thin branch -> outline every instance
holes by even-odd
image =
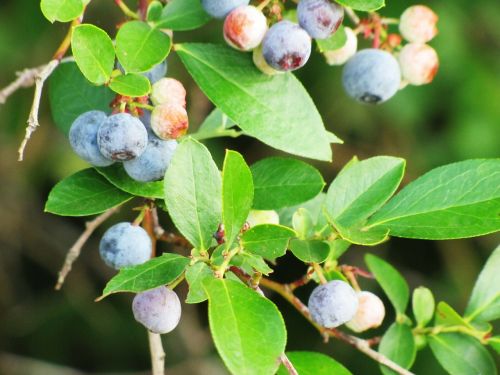
[[[72,269],[72,265],[80,255],[82,248],[87,241],[95,230],[105,221],[111,216],[119,210],[119,207],[115,207],[106,211],[91,221],[86,223],[86,229],[80,236],[71,248],[69,249],[62,267],[59,273],[58,279],[55,288],[56,290],[60,290],[67,276]]]
[[[355,26],[358,26],[360,23],[360,19],[359,17],[352,8],[348,7],[344,7],[345,11],[345,12],[350,20],[354,23]]]
[[[413,373],[403,368],[380,353],[372,349],[370,345],[374,340],[370,341],[361,339],[344,333],[336,329],[328,329],[320,326],[313,321],[308,309],[292,292],[287,285],[283,285],[268,279],[262,278],[259,284],[278,293],[295,307],[318,331],[322,334],[324,338],[333,337],[351,345],[377,362],[391,369],[401,375],[414,375]],[[238,276],[244,275],[242,271],[239,271]]]
[[[4,104],[9,97],[14,93],[21,88],[27,88],[33,86],[35,83],[35,79],[36,77],[46,65],[43,65],[38,67],[24,70],[16,73],[17,79],[0,91],[0,104]]]
[[[281,353],[280,360],[281,362],[285,367],[290,375],[299,375],[297,371],[294,367],[290,360],[288,358],[284,352],[282,355]]]
[[[148,330],[148,335],[152,366],[152,375],[165,375],[165,353],[162,345],[161,336]]]

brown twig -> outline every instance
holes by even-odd
[[[46,65],[43,65],[38,67],[29,69],[25,69],[21,71],[16,73],[17,79],[0,91],[0,104],[4,104],[9,97],[14,93],[21,88],[25,88],[33,86],[35,83],[35,79],[40,73]]]
[[[294,367],[290,360],[288,358],[284,352],[282,355],[281,353],[280,360],[281,362],[285,367],[290,375],[299,375],[297,371]]]
[[[161,338],[159,334],[148,331],[148,335],[152,366],[152,375],[165,375],[165,354],[162,343]]]
[[[76,260],[79,256],[84,245],[90,237],[95,230],[105,221],[111,216],[119,210],[119,207],[114,207],[101,214],[91,221],[86,223],[86,229],[80,236],[74,244],[69,250],[67,254],[64,262],[59,274],[57,282],[55,286],[55,290],[60,290],[67,276],[72,269],[72,265]]]

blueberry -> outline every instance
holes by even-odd
[[[207,13],[213,17],[221,19],[225,17],[234,9],[242,5],[248,5],[251,0],[202,0],[202,6]]]
[[[356,313],[352,320],[346,323],[346,326],[353,331],[358,332],[362,332],[374,328],[379,327],[382,323],[385,316],[385,308],[383,303],[377,295],[367,291],[361,291],[357,293],[359,305]]]
[[[153,333],[164,334],[173,330],[179,323],[181,315],[181,306],[180,301],[176,293],[163,285],[157,288],[137,294],[133,299],[132,308],[135,319]]]
[[[384,102],[391,98],[398,91],[401,81],[401,74],[398,62],[389,52],[376,49],[365,49],[355,54],[346,64],[343,71],[343,85],[348,95],[359,101],[367,103],[375,104]]]
[[[165,76],[167,72],[168,65],[166,60],[163,61],[163,62],[156,65],[148,71],[141,73],[144,76],[149,79],[149,80],[153,85],[155,83]],[[123,73],[125,73],[125,70],[118,60],[115,67],[120,70]]]
[[[172,78],[168,78],[164,77],[159,80],[154,84],[152,86],[150,97],[153,105],[157,106],[163,104],[171,104],[180,105],[186,108],[186,91],[184,87],[181,82],[177,80]]]
[[[439,59],[435,50],[427,44],[415,43],[408,43],[400,51],[398,58],[403,79],[413,85],[423,85],[432,82],[439,68]]]
[[[262,47],[262,51],[265,61],[273,68],[280,71],[290,71],[303,67],[309,58],[311,51],[311,39],[308,33],[298,25],[289,21],[285,20],[277,23],[269,29],[263,41]]]
[[[163,178],[172,158],[177,146],[177,141],[173,140],[165,141],[160,139],[151,133],[149,136],[148,145],[145,151],[138,157],[132,160],[123,162],[125,170],[130,177],[137,181],[146,182],[156,181]]]
[[[254,6],[240,6],[229,13],[224,22],[223,32],[226,42],[232,47],[242,51],[249,51],[260,45],[267,31],[267,20],[261,10]]]
[[[99,249],[100,255],[104,262],[109,266],[116,269],[120,269],[124,267],[128,267],[144,263],[151,257],[152,247],[151,239],[145,230],[139,226],[135,226],[127,222],[123,222],[115,225],[108,229],[103,236],[100,242]]]
[[[308,302],[308,306],[312,319],[321,326],[328,328],[335,328],[351,320],[356,314],[358,307],[358,298],[353,288],[346,282],[338,280],[334,280],[315,288],[311,294]]]
[[[300,26],[307,31],[312,38],[319,39],[326,39],[339,28],[342,23],[344,15],[344,8],[341,6],[328,0],[301,0],[297,7],[297,15]]]
[[[425,43],[431,40],[437,35],[438,31],[437,27],[438,17],[429,7],[422,5],[414,5],[406,9],[403,13],[400,19],[399,28],[402,36],[407,40],[411,42],[421,43]]]
[[[138,119],[127,113],[118,113],[107,118],[100,126],[98,132],[98,144],[101,152],[107,159],[114,160],[124,161],[133,159],[141,155],[146,148],[148,140],[147,131],[142,122]]]
[[[158,137],[165,140],[176,139],[183,135],[187,132],[189,124],[188,117],[186,110],[184,107],[178,104],[176,105],[167,103],[155,107],[151,115],[151,128]]]
[[[97,135],[99,127],[106,119],[107,115],[101,111],[90,111],[82,114],[74,121],[70,129],[69,136],[69,140],[72,148],[77,155],[89,163],[95,166],[102,167],[112,165],[113,161],[106,159],[100,152],[97,142]]]

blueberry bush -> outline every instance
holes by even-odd
[[[493,322],[500,318],[500,247],[494,250],[478,276],[465,311],[461,314],[445,301],[435,301],[432,291],[424,285],[411,291],[402,273],[379,256],[367,253],[363,264],[345,264],[341,257],[355,245],[373,247],[394,237],[429,240],[463,239],[500,231],[500,159],[469,159],[435,168],[401,187],[407,161],[395,156],[374,156],[360,161],[355,155],[328,185],[316,168],[301,159],[332,162],[332,148],[342,147],[343,141],[324,127],[321,115],[301,82],[291,72],[306,65],[311,54],[323,54],[326,64],[342,68],[342,83],[346,93],[361,105],[385,103],[401,90],[418,90],[417,86],[431,83],[439,67],[438,53],[428,44],[438,33],[438,16],[425,5],[410,5],[398,19],[383,17],[384,0],[258,0],[139,0],[134,9],[121,0],[113,0],[124,18],[113,35],[83,19],[91,0],[41,0],[41,12],[50,22],[71,23],[67,34],[50,62],[35,71],[35,97],[19,159],[38,125],[38,108],[46,80],[54,122],[67,136],[73,151],[90,166],[62,180],[50,192],[44,209],[51,214],[76,217],[97,215],[69,252],[55,288],[59,290],[89,236],[124,204],[134,199],[136,212],[130,220],[110,226],[100,241],[99,252],[103,262],[118,272],[104,287],[98,302],[116,293],[133,293],[133,317],[148,330],[153,375],[164,374],[165,359],[159,335],[171,332],[182,319],[182,305],[208,302],[208,320],[214,344],[227,369],[234,374],[348,374],[352,373],[333,357],[311,351],[287,351],[287,329],[280,311],[268,296],[275,293],[286,299],[323,338],[339,340],[378,363],[383,374],[409,374],[419,352],[427,347],[448,374],[497,374],[494,356],[500,352],[500,337],[494,333]],[[226,149],[221,171],[203,141],[223,137],[250,137],[292,156],[268,157],[248,166],[243,154]],[[185,86],[168,72],[168,54],[175,54],[215,108],[195,132],[190,131]],[[215,17],[224,21],[220,32],[227,44],[174,42],[176,35],[202,26]],[[283,285],[271,278],[276,260],[289,252],[308,268],[299,279]],[[361,286],[361,279],[375,279],[390,304]],[[157,241],[179,243],[181,252],[156,252]],[[300,299],[295,290],[309,284],[316,285],[307,302]],[[370,336],[370,330],[386,323],[389,316],[393,319],[383,336]],[[186,299],[181,301],[174,289],[183,282],[190,287]],[[167,232],[160,223],[165,216],[176,228]]]

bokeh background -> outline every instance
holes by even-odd
[[[33,92],[33,88],[20,90],[0,107],[0,374],[12,375],[124,374],[148,374],[149,358],[146,332],[133,319],[130,307],[132,295],[117,295],[98,303],[93,302],[113,273],[102,264],[97,253],[99,235],[114,221],[131,219],[134,215],[127,206],[90,239],[61,292],[54,291],[53,286],[66,252],[84,228],[84,219],[59,217],[43,212],[44,203],[51,188],[57,181],[87,166],[73,155],[66,140],[53,124],[46,95],[43,100],[40,114],[41,126],[28,145],[25,162],[17,162],[17,147],[22,138]],[[441,68],[433,84],[423,87],[407,87],[388,103],[375,107],[362,106],[347,98],[340,85],[340,69],[327,66],[317,53],[298,75],[313,97],[328,128],[346,141],[344,146],[334,145],[334,164],[315,163],[329,182],[354,154],[362,158],[383,154],[405,157],[408,162],[404,184],[436,166],[469,158],[499,157],[500,150],[500,4],[496,0],[443,0],[426,2],[440,15],[439,36],[431,43],[441,57]],[[499,236],[491,235],[477,239],[439,242],[395,239],[371,249],[354,247],[344,258],[345,263],[363,266],[362,255],[369,250],[389,260],[399,268],[413,287],[424,285],[433,289],[437,300],[445,300],[462,313],[475,279],[487,257],[500,241]],[[49,23],[42,17],[36,0],[0,0],[0,87],[5,86],[14,79],[16,71],[46,63],[66,32],[66,25]],[[195,305],[185,305],[181,324],[174,332],[164,337],[169,374],[227,374],[216,354],[207,327],[206,304]],[[376,374],[377,364],[337,340],[324,345],[318,334],[277,296],[271,296],[283,312],[289,331],[288,350],[318,350],[332,355],[356,374]],[[169,75],[181,80],[187,86],[190,118],[194,130],[212,107],[186,73],[175,54],[169,56]],[[279,153],[250,138],[208,142],[219,164],[226,146],[243,152],[249,163]],[[114,34],[114,25],[123,19],[112,1],[93,1],[86,19]],[[221,41],[221,23],[213,21],[199,31],[175,35],[177,41]],[[274,278],[280,281],[290,281],[304,273],[304,266],[288,256],[278,262]],[[417,374],[444,374],[426,348],[419,356],[414,368]],[[386,16],[397,17],[413,2],[388,0],[389,6],[381,12]],[[362,280],[362,287],[382,294],[374,282]],[[305,299],[311,290],[307,287],[300,290],[299,296]],[[182,299],[186,292],[184,285],[179,290]],[[368,336],[380,334],[387,325]]]

